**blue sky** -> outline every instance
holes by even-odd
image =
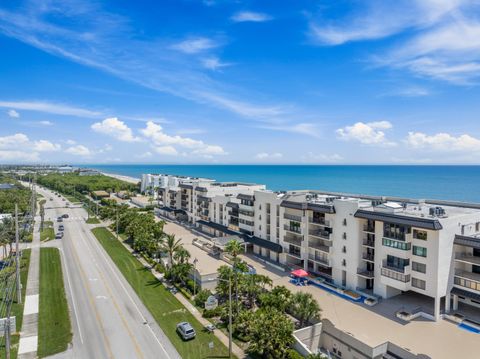
[[[480,163],[480,3],[471,0],[295,1],[164,0],[160,1],[39,0],[3,0],[0,6],[0,163],[34,162],[41,163],[245,163],[343,164],[384,163],[390,164]]]

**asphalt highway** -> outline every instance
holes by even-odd
[[[66,352],[56,356],[60,358],[123,358],[127,359],[138,358],[159,358],[172,359],[181,358],[175,349],[136,294],[91,232],[92,225],[85,224],[86,210],[78,206],[66,206],[67,201],[55,195],[50,190],[38,189],[47,201],[45,205],[45,220],[53,220],[56,233],[59,224],[64,224],[65,233],[62,239],[47,243],[60,249],[62,256],[65,288],[70,308],[73,334],[73,342],[71,348]],[[64,214],[70,215],[61,223],[57,223],[56,218]]]

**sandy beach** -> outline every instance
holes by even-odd
[[[101,172],[103,175],[115,178],[127,182],[136,184],[141,181],[141,179],[128,176],[121,175],[108,173],[104,172]]]

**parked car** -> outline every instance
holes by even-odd
[[[57,220],[57,222],[63,222],[63,217],[58,217]]]
[[[63,225],[59,225],[58,230],[60,231],[64,231],[64,226]]]
[[[61,217],[65,218],[69,218],[69,215],[67,214],[63,214],[63,216]]]
[[[189,322],[182,322],[178,323],[176,328],[177,332],[182,338],[184,340],[189,340],[195,338],[196,334],[196,333],[194,329]]]
[[[57,232],[55,238],[56,239],[58,240],[63,238],[63,232]]]

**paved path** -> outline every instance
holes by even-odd
[[[40,244],[39,221],[39,216],[35,221],[33,232],[33,238],[31,246],[31,252],[28,276],[27,281],[24,309],[22,326],[20,336],[18,355],[19,359],[35,358],[36,356],[38,345],[38,322],[39,300],[39,283],[40,261]]]
[[[59,216],[66,213],[70,217],[63,221],[65,235],[63,239],[46,242],[45,246],[58,246],[61,254],[65,288],[70,310],[73,335],[73,340],[69,350],[54,357],[57,358],[123,358],[127,359],[140,358],[148,359],[153,358],[179,359],[180,356],[131,287],[93,235],[90,230],[92,226],[85,223],[86,211],[82,208],[64,208],[65,201],[46,190],[40,190],[47,200],[45,208],[45,219],[55,220]]]

